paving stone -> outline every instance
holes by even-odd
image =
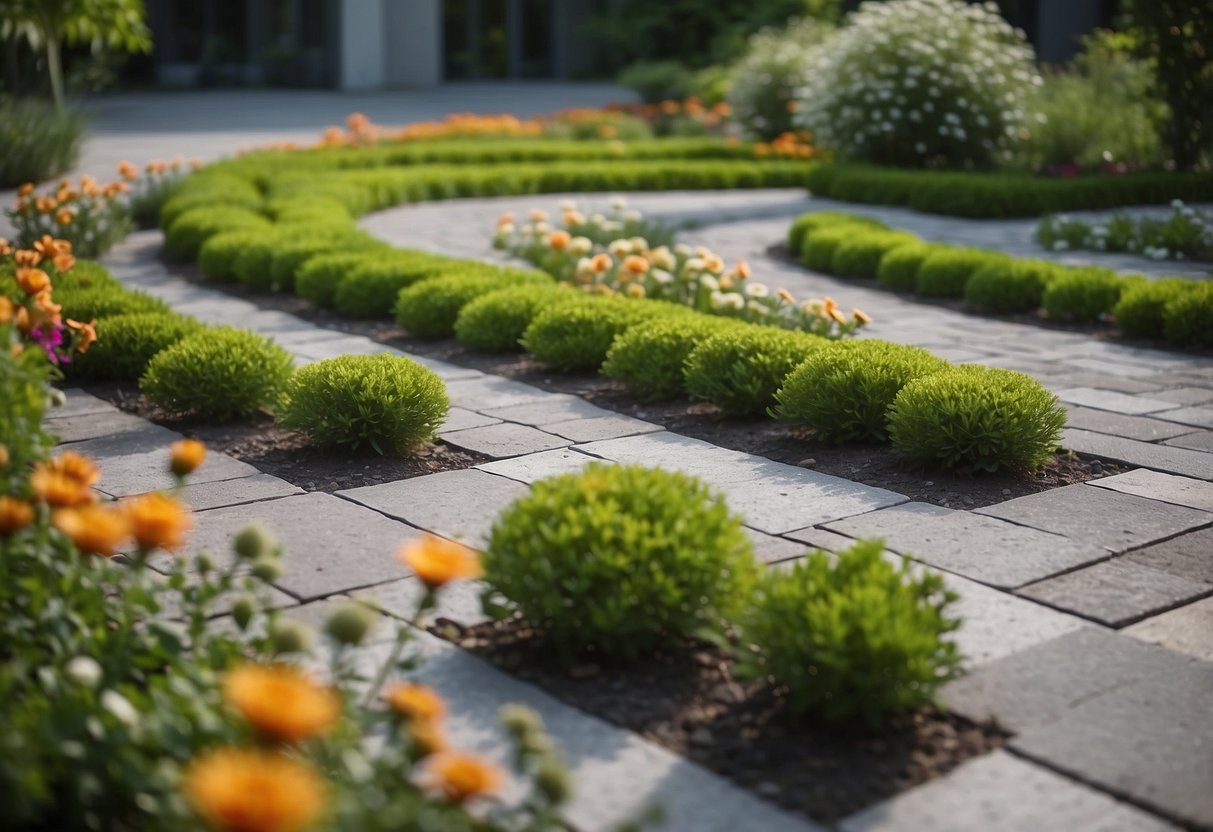
[[[1213,453],[1213,431],[1199,431],[1192,433],[1188,433],[1173,439],[1165,440],[1164,445]]]
[[[274,341],[288,350],[297,346],[350,337],[348,333],[310,325],[305,323],[288,331],[279,331],[274,334]]]
[[[841,821],[840,832],[886,832],[916,830],[936,832],[1037,832],[1072,829],[1087,832],[1174,832],[1176,827],[1135,807],[999,749],[980,758],[971,760],[939,779],[917,787]]]
[[[1124,558],[1116,558],[1018,589],[1018,594],[1114,627],[1120,627],[1213,592],[1209,585],[1166,573]]]
[[[1205,598],[1139,622],[1126,628],[1123,632],[1134,637],[1207,662],[1213,662],[1213,598]]]
[[[416,354],[392,348],[392,353],[407,357],[433,371],[445,381],[463,380],[486,377],[484,373],[471,368],[463,367],[426,356]]]
[[[591,456],[571,448],[563,448],[524,456],[484,463],[476,467],[480,470],[529,484],[538,480],[562,474],[577,472],[590,463],[604,461],[599,458]]]
[[[440,436],[444,433],[497,424],[502,421],[464,408],[452,407],[449,411],[446,419],[436,432]]]
[[[1196,530],[1147,547],[1129,552],[1125,557],[1132,561],[1173,575],[1208,584],[1213,584],[1213,528]]]
[[[304,624],[319,636],[318,642],[322,642],[325,624],[334,611],[351,599],[344,596],[335,596],[291,607],[281,612],[281,617]],[[360,646],[364,648],[373,645],[394,640],[401,623],[377,611],[374,614],[373,623]],[[378,609],[372,605],[372,609]]]
[[[1162,385],[1155,377],[1147,381],[1141,378],[1117,377],[1085,370],[1057,371],[1049,369],[1037,377],[1052,391],[1078,387],[1088,387],[1125,393],[1150,395],[1154,391],[1159,390]],[[1050,363],[1044,366],[1055,366]]]
[[[1159,414],[1158,418],[1201,428],[1213,428],[1213,407],[1201,406],[1199,407],[1185,407]]]
[[[1213,712],[1213,663],[1191,660],[1164,673],[1155,674],[1082,701],[1066,712],[1065,718],[1044,726],[1032,727],[1010,739],[1010,748],[1101,789],[1123,796],[1189,826],[1213,828],[1213,744],[1209,738],[1209,714]]]
[[[484,414],[501,420],[539,427],[551,424],[573,420],[594,418],[611,415],[610,411],[592,404],[576,396],[564,394],[549,394],[546,398],[534,402],[490,409],[478,408]]]
[[[1080,407],[1069,407],[1067,415],[1067,426],[1069,427],[1145,441],[1156,441],[1180,435],[1189,428],[1153,418],[1121,415],[1113,412]]]
[[[614,413],[601,417],[575,420],[544,425],[543,430],[579,443],[584,443],[657,432],[664,430],[662,426],[624,415]]]
[[[508,379],[487,375],[476,378],[455,380],[447,384],[447,390],[452,404],[481,412],[517,405],[532,403],[543,400],[551,394],[526,384]]]
[[[363,336],[346,336],[338,339],[328,339],[294,346],[289,351],[294,355],[312,362],[323,360],[349,354],[364,355],[378,354],[391,351],[388,347]]]
[[[48,419],[44,423],[44,428],[62,444],[100,438],[139,429],[148,423],[139,417],[116,409],[111,411],[107,411]]]
[[[661,432],[651,434],[579,445],[578,450],[615,461],[678,470],[700,478],[723,494],[730,508],[742,516],[746,525],[775,535],[904,502],[907,498],[891,491],[858,484],[839,478],[734,451],[718,448],[707,443]]]
[[[838,552],[848,549],[856,543],[854,539],[826,529],[810,527],[785,533],[784,537],[794,540],[812,548],[820,549],[827,552]]]
[[[64,403],[57,407],[48,407],[45,414],[46,418],[61,418],[81,416],[98,413],[111,413],[118,412],[117,408],[105,401],[95,396],[77,388],[69,388],[62,391],[64,395]]]
[[[572,441],[526,425],[505,422],[498,424],[444,433],[442,438],[447,444],[500,459],[525,455],[571,445]]]
[[[1066,363],[1071,366],[1103,374],[1125,377],[1148,377],[1152,372],[1149,367],[1131,363],[1108,361],[1096,358],[1080,358],[1076,359],[1069,359]]]
[[[183,502],[195,511],[200,511],[303,494],[304,490],[286,481],[265,473],[259,473],[251,476],[216,482],[194,483],[186,486],[178,492]]]
[[[1213,481],[1213,455],[1183,448],[1173,447],[1169,443],[1160,445],[1074,429],[1064,429],[1062,435],[1062,446],[1080,453],[1124,463]]]
[[[491,620],[482,608],[480,597],[485,588],[484,583],[469,581],[459,581],[445,586],[438,595],[437,606],[426,614],[425,621],[431,623],[440,618],[445,618],[467,628]],[[424,586],[413,576],[379,585],[351,594],[401,621],[413,621],[425,592]]]
[[[1172,402],[1187,406],[1199,405],[1213,402],[1213,389],[1202,387],[1182,387],[1174,389],[1160,391],[1150,394],[1151,398]]]
[[[1082,484],[1076,484],[1014,499],[997,505],[976,509],[975,513],[998,517],[1020,524],[1066,536],[1085,545],[1096,545],[1116,553],[1157,541],[1213,522],[1213,514]]]
[[[881,537],[891,550],[948,571],[1000,588],[1012,588],[1107,557],[1108,553],[1099,546],[986,516],[919,503],[909,503],[827,524],[827,528],[855,538]]]
[[[1177,404],[1136,395],[1128,395],[1112,391],[1087,387],[1075,387],[1055,391],[1063,403],[1089,407],[1129,415],[1140,415],[1178,408]]]
[[[760,562],[768,564],[798,559],[806,554],[809,550],[804,544],[781,537],[771,535],[746,527],[745,531],[753,546],[755,555]]]
[[[500,511],[528,491],[526,486],[512,480],[474,469],[439,473],[375,486],[370,486],[338,492],[340,496],[439,535],[478,546],[483,544],[493,523]]]
[[[158,450],[163,453],[163,467],[167,470],[170,444],[182,438],[182,434],[141,419],[139,425],[132,430],[78,442],[72,450],[89,456],[99,462],[107,458]]]
[[[1100,487],[1174,504],[1213,512],[1213,483],[1144,469],[1138,469],[1124,474],[1088,481],[1089,485]]]

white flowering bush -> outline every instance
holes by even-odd
[[[818,145],[831,149],[841,158],[908,167],[988,167],[1018,140],[1030,90],[1042,82],[1034,67],[1034,56],[1021,31],[1013,28],[998,15],[994,4],[971,5],[960,0],[890,0],[886,2],[865,2],[850,18],[848,24],[817,50],[797,99],[796,125],[812,132]]]
[[[765,28],[750,37],[745,55],[729,69],[727,99],[735,119],[750,134],[758,139],[769,140],[793,130],[792,116],[795,108],[795,91],[805,83],[807,72],[815,50],[836,29],[829,24],[813,19],[791,20],[785,28]]]

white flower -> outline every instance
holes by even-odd
[[[569,252],[574,255],[582,255],[587,254],[593,249],[593,243],[589,238],[582,236],[571,238],[568,247]]]
[[[684,257],[689,257],[692,251],[691,247],[684,243],[675,244],[674,251],[677,256]]]
[[[610,243],[608,247],[608,251],[617,258],[625,256],[631,252],[631,245],[628,240],[620,239]]]
[[[102,707],[126,726],[132,728],[138,725],[140,717],[138,712],[131,702],[119,693],[113,690],[106,690],[101,694],[100,703]]]
[[[668,271],[658,268],[654,268],[649,273],[649,275],[653,280],[659,284],[666,285],[673,282],[673,275]]]
[[[761,298],[769,296],[769,289],[765,284],[758,282],[746,282],[745,289],[746,294],[752,297]]]
[[[569,212],[577,210],[577,203],[569,199],[559,201],[558,206],[562,212]]]
[[[634,210],[624,211],[623,218],[625,222],[638,223],[642,221],[643,217],[641,212]]]
[[[513,223],[504,223],[498,227],[497,233],[499,237],[506,237],[512,235],[515,231],[515,227]]]
[[[103,673],[102,669],[98,662],[89,656],[76,656],[65,665],[65,675],[73,682],[83,687],[95,688],[101,680]]]
[[[627,199],[619,195],[615,195],[609,198],[609,205],[614,211],[619,212],[625,208],[627,204]]]
[[[699,285],[703,288],[713,292],[719,290],[719,283],[716,278],[708,274],[702,274],[699,279]]]
[[[552,227],[548,222],[536,222],[534,226],[534,232],[537,234],[543,235],[552,231]]]

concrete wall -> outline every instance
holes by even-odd
[[[384,82],[391,87],[428,87],[440,84],[443,79],[443,37],[442,0],[382,0],[384,5],[383,38],[386,62]]]
[[[360,90],[383,87],[385,78],[384,33],[385,3],[393,0],[341,0],[338,14],[339,42],[338,52],[339,68],[338,86],[345,90]],[[412,0],[402,0],[410,5]]]

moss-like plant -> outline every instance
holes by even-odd
[[[888,430],[894,449],[919,463],[952,469],[963,468],[992,472],[1004,469],[1029,472],[1048,462],[1058,445],[1067,414],[1057,397],[1028,375],[1004,369],[967,364],[921,377],[907,383],[893,402],[888,416]]]
[[[916,277],[916,290],[921,294],[929,296],[957,298],[964,297],[966,284],[972,275],[979,269],[996,260],[1007,259],[1006,255],[975,249],[941,247],[933,250],[920,265]]]
[[[119,315],[155,312],[168,314],[171,310],[167,303],[144,292],[129,289],[116,283],[97,285],[87,288],[55,291],[54,298],[62,307],[62,314],[66,317],[82,321],[99,320]]]
[[[520,341],[528,326],[539,312],[555,304],[579,298],[574,292],[554,286],[539,284],[511,287],[492,291],[475,299],[462,307],[456,320],[454,329],[456,339],[467,346],[490,352],[520,351],[522,347]]]
[[[794,256],[802,253],[805,237],[812,232],[834,225],[848,223],[857,224],[872,229],[886,229],[886,225],[874,219],[857,215],[842,212],[822,211],[802,215],[795,220],[789,228],[787,239],[787,247]]]
[[[1023,259],[996,259],[977,269],[965,285],[965,299],[967,303],[983,311],[1001,314],[1031,313],[1040,307],[1045,289],[1049,282],[1064,271],[1059,265],[1044,261]]]
[[[858,234],[865,232],[868,228],[856,223],[840,222],[826,225],[816,230],[809,231],[805,236],[800,254],[803,265],[810,269],[825,273],[831,273],[834,254],[842,243]]]
[[[542,272],[513,269],[494,269],[467,265],[465,273],[452,273],[422,280],[399,291],[394,309],[397,322],[412,334],[422,338],[434,339],[452,337],[455,322],[463,307],[474,299],[491,291],[509,286],[542,284],[554,285],[552,279]]]
[[[954,641],[947,636],[961,625],[948,611],[956,598],[937,573],[912,571],[908,560],[896,567],[884,559],[882,540],[865,540],[832,557],[818,550],[786,570],[770,570],[760,582],[756,601],[744,620],[743,637],[757,648],[757,654],[743,669],[773,677],[786,688],[791,712],[830,723],[856,723],[877,728],[889,717],[931,703],[935,690],[958,673],[961,658]]]
[[[165,249],[170,256],[179,260],[193,260],[206,240],[218,233],[241,229],[269,229],[271,224],[264,216],[252,210],[231,205],[216,205],[204,204],[181,213],[167,228],[165,236]]]
[[[684,319],[694,315],[688,308],[664,302],[586,296],[578,301],[556,304],[539,312],[525,332],[521,342],[526,351],[547,368],[565,371],[597,369],[602,365],[615,339],[637,324],[656,319]]]
[[[257,240],[264,234],[264,230],[237,229],[216,234],[207,239],[202,245],[197,255],[197,265],[204,274],[213,280],[227,282],[236,280],[236,261],[246,248]]]
[[[85,353],[74,356],[66,371],[70,378],[93,381],[137,381],[155,356],[172,345],[202,329],[202,325],[193,319],[172,312],[145,312],[106,317],[97,324],[98,339]]]
[[[807,333],[757,326],[729,330],[711,337],[691,352],[684,365],[684,377],[687,390],[694,397],[708,400],[718,406],[725,414],[736,417],[751,417],[761,415],[774,405],[774,396],[788,374],[828,341]]]
[[[1169,301],[1164,309],[1163,320],[1164,335],[1169,342],[1184,347],[1213,347],[1213,328],[1210,324],[1213,320],[1213,284],[1206,283],[1181,294]]]
[[[672,398],[686,393],[683,370],[687,359],[694,350],[709,338],[735,328],[754,326],[734,319],[706,316],[681,316],[674,319],[657,319],[633,326],[613,340],[601,369],[604,375],[625,383],[632,392],[646,399]]]
[[[750,543],[737,516],[730,513],[723,499],[693,477],[660,469],[592,463],[581,473],[558,476],[535,483],[530,493],[505,510],[494,525],[483,560],[486,582],[544,634],[561,655],[569,659],[590,646],[609,656],[635,657],[666,638],[695,635],[737,615],[745,607],[758,570]]]
[[[1127,289],[1121,295],[1113,310],[1115,321],[1125,335],[1143,338],[1162,338],[1164,331],[1164,315],[1166,307],[1176,298],[1196,288],[1199,284],[1194,281],[1178,278],[1147,281]]]
[[[880,284],[891,290],[908,292],[916,289],[918,272],[923,262],[938,246],[921,243],[903,245],[887,251],[882,257],[877,267],[876,277]]]
[[[799,366],[788,375],[777,393],[777,417],[790,423],[813,428],[821,438],[832,442],[883,441],[887,438],[887,414],[889,406],[903,387],[911,380],[949,367],[949,363],[921,348],[873,340],[830,343],[816,350]]]
[[[318,255],[307,260],[300,268],[296,276],[294,290],[297,295],[323,308],[329,308],[333,306],[336,289],[342,280],[375,255],[364,251],[336,252]]]
[[[1042,296],[1042,302],[1051,319],[1068,322],[1092,323],[1111,313],[1124,290],[1135,284],[1132,280],[1120,276],[1111,270],[1097,267],[1068,269],[1049,282]]]
[[[229,327],[216,327],[187,337],[156,355],[149,363],[140,383],[140,389],[157,405],[172,412],[223,421],[249,416],[260,408],[276,406],[293,370],[291,355],[264,336]]]
[[[920,242],[912,233],[872,230],[856,234],[842,241],[835,250],[830,262],[830,272],[839,276],[850,278],[873,278],[877,276],[882,259],[887,253],[907,245],[914,245]]]
[[[404,457],[414,452],[419,445],[431,439],[450,408],[444,383],[438,375],[409,358],[387,354],[372,355],[347,355],[314,363],[298,370],[287,387],[280,418],[282,425],[306,432],[314,443],[322,447],[347,447],[356,451],[368,445],[378,453]]]

